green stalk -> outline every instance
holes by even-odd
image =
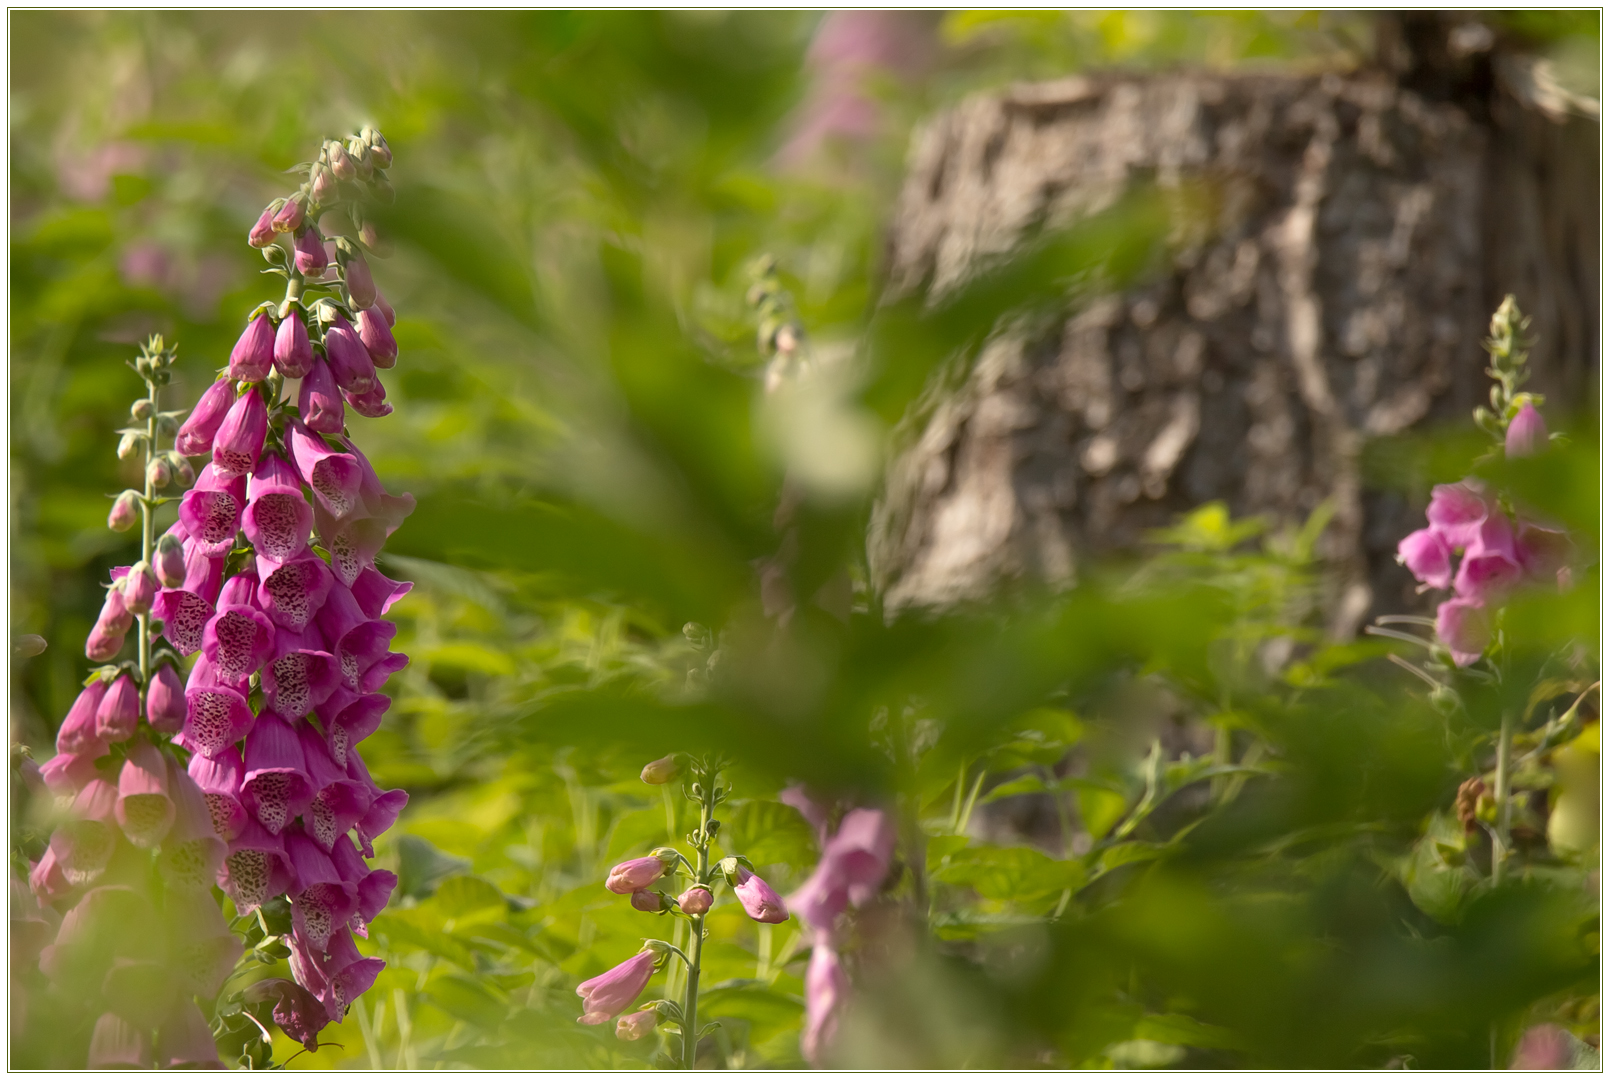
[[[698,1034],[698,994],[705,914],[691,918],[691,958],[685,958],[687,977],[682,1019],[684,1067],[689,1070],[695,1069]],[[696,839],[697,862],[695,884],[707,885],[709,873],[710,824],[714,813],[716,782],[716,772],[712,770],[702,774],[703,784],[700,803],[700,824]]]
[[[1510,790],[1512,715],[1506,711],[1502,716],[1498,743],[1495,785],[1496,815],[1492,864],[1492,879],[1494,886],[1502,882],[1504,866],[1510,847]]]
[[[144,496],[140,501],[142,525],[141,560],[145,566],[150,567],[154,546],[154,530],[155,524],[153,502],[156,496],[150,473],[150,466],[157,452],[158,426],[157,416],[158,402],[158,388],[153,378],[145,376],[151,413],[147,420],[147,434],[144,463]],[[150,613],[146,612],[138,615],[138,656],[142,694],[148,691],[152,674],[151,662]]]

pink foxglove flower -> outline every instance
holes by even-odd
[[[1501,513],[1494,513],[1483,521],[1468,544],[1453,582],[1456,595],[1483,605],[1498,602],[1522,577],[1522,569],[1515,555],[1513,532],[1507,518]]]
[[[128,674],[122,674],[115,679],[100,703],[96,715],[96,734],[99,739],[112,743],[125,741],[134,734],[139,718],[139,689]]]
[[[356,748],[350,748],[346,754],[346,767],[349,778],[362,785],[370,800],[369,807],[354,829],[365,857],[373,857],[372,840],[390,829],[408,802],[407,793],[401,789],[381,790],[371,777]]]
[[[358,952],[350,931],[343,927],[331,934],[327,951],[302,952],[311,961],[318,974],[317,981],[320,985],[319,995],[332,1022],[340,1020],[355,999],[370,988],[384,966],[384,961],[375,957],[364,957]],[[293,962],[298,955],[293,950]]]
[[[248,815],[238,799],[244,770],[239,752],[231,746],[214,756],[194,754],[188,763],[187,772],[202,793],[215,834],[226,842],[235,840],[247,826]]]
[[[293,888],[296,878],[286,854],[283,837],[271,835],[254,820],[250,820],[232,840],[217,882],[243,914],[254,910],[267,900],[282,894]]]
[[[617,894],[626,895],[651,885],[667,874],[674,865],[654,854],[620,863],[611,869],[605,883],[606,889]]]
[[[377,288],[374,308],[380,312],[388,328],[394,328],[396,321],[395,312],[382,293]]]
[[[179,430],[175,440],[175,448],[181,455],[194,456],[210,454],[215,437],[236,398],[234,381],[224,378],[212,383],[203,394]]]
[[[1482,522],[1487,518],[1491,508],[1485,497],[1465,483],[1435,486],[1426,514],[1431,527],[1439,533],[1451,548],[1462,548],[1473,542]]]
[[[213,1035],[205,1017],[192,999],[177,1002],[158,1028],[156,1043],[156,1067],[160,1069],[223,1069],[223,1065]]]
[[[323,342],[327,360],[337,386],[349,394],[363,394],[372,389],[375,383],[374,365],[356,332],[346,319],[338,315],[325,333]]]
[[[243,995],[246,1002],[251,1003],[271,1000],[275,1002],[272,1013],[275,1023],[290,1037],[310,1052],[318,1050],[318,1033],[329,1021],[326,1008],[310,991],[291,980],[275,978],[260,981],[247,988]]]
[[[169,757],[167,761],[170,797],[175,807],[175,822],[163,842],[159,868],[168,888],[204,892],[212,888],[227,852],[227,844],[214,828],[211,809],[205,794],[176,759]]]
[[[398,880],[394,873],[381,869],[371,869],[364,861],[349,836],[339,836],[331,850],[331,859],[343,881],[356,891],[358,912],[352,921],[352,928],[362,936],[367,937],[366,923],[375,917],[386,906]]]
[[[334,583],[329,567],[309,550],[278,566],[260,559],[258,565],[261,582],[257,594],[258,605],[277,625],[296,632],[304,629],[322,608]]]
[[[653,950],[644,950],[626,961],[600,975],[580,983],[576,992],[583,1000],[583,1015],[578,1019],[581,1024],[595,1025],[604,1023],[620,1014],[633,1004],[646,987],[654,971],[657,957]]]
[[[324,740],[306,722],[296,726],[313,794],[303,818],[304,828],[319,848],[329,852],[338,838],[352,829],[369,809],[370,794],[361,784],[351,780],[332,756]]]
[[[242,529],[261,560],[282,563],[306,550],[313,523],[312,512],[302,491],[301,479],[279,454],[271,451],[262,454],[247,486],[247,505],[242,517]]]
[[[300,309],[293,309],[279,324],[273,343],[272,358],[274,367],[287,379],[299,379],[305,377],[313,367],[314,354]]]
[[[180,500],[179,520],[188,535],[188,543],[200,554],[210,557],[225,556],[232,550],[240,527],[240,518],[246,504],[246,484],[244,476],[227,474],[210,462],[199,472],[194,488]]]
[[[297,882],[297,890],[292,897],[292,926],[297,934],[322,952],[329,945],[331,936],[357,912],[356,890],[348,886],[341,878],[328,854],[298,827],[292,826],[284,830],[285,849]]]
[[[385,401],[385,389],[379,378],[375,376],[368,391],[360,394],[348,391],[343,393],[346,404],[361,416],[377,419],[390,415],[395,409]]]
[[[98,678],[80,692],[58,731],[56,743],[59,754],[80,754],[99,746],[104,754],[105,743],[98,734],[97,715],[100,706],[107,693],[109,683]]]
[[[1451,548],[1441,533],[1434,529],[1428,528],[1411,533],[1401,541],[1398,550],[1398,561],[1407,567],[1417,580],[1433,588],[1442,589],[1448,588],[1452,583]]]
[[[1488,611],[1476,601],[1456,598],[1442,603],[1437,609],[1436,628],[1437,636],[1448,648],[1455,663],[1460,666],[1467,666],[1479,660],[1491,637],[1491,620]]]
[[[321,275],[328,265],[328,258],[322,238],[316,229],[311,227],[303,227],[294,234],[293,251],[296,268],[303,274],[310,277]]]
[[[371,271],[366,260],[360,256],[351,258],[345,266],[345,280],[349,296],[355,309],[368,309],[374,304],[376,292]]]
[[[156,669],[146,690],[145,701],[145,713],[147,721],[154,731],[164,734],[175,734],[181,730],[186,711],[183,685],[173,667],[164,663]]]
[[[713,897],[710,891],[702,886],[693,886],[683,892],[678,898],[678,907],[685,914],[692,916],[702,915],[709,910],[713,902]]]
[[[128,609],[126,600],[121,589],[115,586],[108,590],[97,623],[109,633],[121,635],[127,632],[134,622],[134,615]]]
[[[352,594],[365,615],[372,619],[378,619],[388,612],[393,605],[412,590],[413,583],[394,581],[371,566],[363,569],[351,587]]]
[[[85,654],[88,659],[99,662],[107,662],[113,660],[121,651],[125,642],[125,633],[113,630],[99,622],[93,628],[85,646]]]
[[[1546,423],[1530,400],[1526,400],[1508,425],[1505,441],[1506,456],[1512,458],[1533,455],[1547,448],[1549,437]]]
[[[118,586],[123,595],[126,610],[136,616],[148,613],[156,593],[157,583],[147,563],[142,561],[130,568],[118,579],[114,570],[114,584]]]
[[[181,522],[176,523],[159,539],[153,556],[153,567],[158,583],[165,588],[177,588],[182,587],[186,571],[185,564],[184,540],[188,539],[188,533]]]
[[[290,820],[302,814],[312,802],[313,792],[299,738],[290,724],[275,713],[263,710],[246,740],[244,759],[245,773],[240,796],[243,807],[271,834],[278,834]]]
[[[273,242],[275,235],[273,224],[274,219],[279,207],[272,204],[262,212],[262,214],[249,232],[248,239],[249,245],[256,248],[264,248]]]
[[[787,921],[790,916],[784,901],[765,881],[742,866],[736,869],[736,882],[734,892],[747,914],[757,922],[777,924]]]
[[[303,201],[300,197],[294,197],[287,200],[273,218],[273,228],[276,233],[295,232],[301,228],[305,221],[306,216]]]
[[[311,625],[298,632],[278,626],[274,659],[261,670],[265,708],[291,719],[301,719],[326,700],[340,683],[340,673],[334,657],[325,647],[322,634]]]
[[[241,382],[256,383],[266,379],[274,360],[275,327],[266,310],[252,320],[236,343],[229,358],[228,378]]]
[[[338,434],[343,430],[345,405],[329,367],[322,359],[315,357],[309,372],[302,380],[299,393],[298,406],[302,422],[311,430],[331,434]]]
[[[1514,552],[1527,576],[1533,580],[1554,583],[1564,589],[1569,583],[1570,576],[1569,563],[1572,545],[1566,533],[1523,520],[1518,525],[1514,541]]]
[[[368,618],[349,589],[338,580],[331,585],[324,604],[316,617],[317,623],[338,663],[344,687],[354,693],[368,693],[377,687],[366,676],[370,669],[390,657],[389,645],[396,631],[395,624],[388,621]],[[387,666],[386,674],[398,669],[401,665]]]
[[[815,1068],[824,1068],[824,1061],[835,1037],[841,1007],[849,992],[849,982],[836,951],[829,945],[818,943],[813,948],[805,976],[806,1009],[805,1022],[801,1035],[801,1049],[803,1057]]]
[[[166,959],[176,978],[176,989],[184,996],[198,995],[213,1000],[234,969],[244,950],[240,939],[233,934],[209,890],[192,892],[170,889],[167,898],[167,937],[172,946]]]
[[[115,814],[117,822],[131,842],[138,846],[149,848],[161,843],[174,822],[175,810],[173,802],[168,793],[168,770],[162,753],[149,743],[139,742],[132,747],[120,773]]]
[[[148,1034],[110,1010],[99,1017],[92,1032],[87,1061],[87,1068],[99,1070],[120,1069],[147,1069],[152,1067],[153,1055]]]
[[[360,340],[368,352],[376,368],[390,368],[394,366],[398,353],[397,343],[383,314],[374,306],[358,312],[356,327]]]
[[[241,692],[227,685],[196,685],[192,678],[192,684],[186,693],[187,713],[181,736],[188,748],[212,757],[229,750],[249,732],[256,719]]]
[[[285,435],[286,445],[296,471],[313,491],[316,500],[328,514],[337,519],[345,517],[360,505],[359,494],[363,474],[356,458],[349,454],[331,450],[327,443],[306,426],[295,419],[286,422]]]
[[[97,758],[105,755],[107,749],[104,744],[92,744],[80,753],[60,752],[40,766],[41,779],[50,793],[59,797],[70,797],[99,775],[94,763]]]
[[[267,410],[259,389],[255,386],[236,399],[214,439],[212,463],[216,473],[223,479],[248,476],[252,473],[262,452],[268,429]]]

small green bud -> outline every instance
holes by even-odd
[[[173,450],[163,451],[163,456],[171,468],[175,480],[181,487],[188,487],[195,482],[196,476],[193,466],[186,457]]]
[[[117,454],[120,460],[130,460],[137,456],[145,442],[145,436],[139,432],[129,431],[123,434],[118,447]]]
[[[147,422],[155,411],[152,403],[149,398],[136,400],[132,405],[130,412],[131,418],[137,422]]]
[[[170,485],[173,479],[173,468],[165,458],[159,456],[152,459],[148,464],[146,472],[147,479],[154,489],[160,490]]]
[[[125,532],[132,528],[139,520],[139,506],[140,494],[132,489],[127,489],[117,497],[108,518],[108,527],[116,532]]]

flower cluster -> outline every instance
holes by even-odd
[[[1493,632],[1492,614],[1518,585],[1530,581],[1568,585],[1570,542],[1565,533],[1519,513],[1511,513],[1476,480],[1466,479],[1460,483],[1435,486],[1427,513],[1428,527],[1409,534],[1399,543],[1398,559],[1426,589],[1452,589],[1454,595],[1438,606],[1435,631],[1457,666],[1474,664],[1486,650]],[[1547,426],[1536,406],[1542,399],[1535,395],[1514,392],[1526,379],[1526,354],[1517,344],[1526,322],[1510,296],[1493,315],[1492,336],[1486,345],[1493,357],[1492,409],[1478,408],[1475,421],[1503,444],[1503,452],[1512,459],[1540,453],[1550,444]]]
[[[56,756],[39,769],[67,813],[29,879],[44,909],[72,905],[39,962],[53,983],[88,986],[97,979],[109,1007],[93,1037],[90,1065],[213,1062],[212,1035],[191,997],[215,998],[243,951],[209,892],[216,883],[240,916],[256,915],[258,958],[288,960],[294,980],[268,979],[247,994],[247,1001],[275,1001],[274,1020],[307,1047],[373,982],[384,962],[359,955],[354,940],[388,901],[397,878],[369,866],[374,839],[394,824],[408,796],[376,785],[357,750],[391,705],[380,689],[409,659],[389,649],[396,628],[384,615],[412,586],[389,579],[374,566],[380,547],[413,508],[413,498],[388,493],[344,428],[344,407],[372,417],[391,412],[374,370],[394,365],[393,315],[375,288],[363,253],[377,242],[361,201],[383,190],[390,152],[379,132],[367,130],[345,143],[328,143],[298,194],[271,204],[250,240],[275,252],[288,285],[285,301],[254,312],[222,372],[180,427],[177,414],[155,413],[155,398],[174,358],[156,342],[135,366],[152,387],[124,441],[147,453],[146,491],[120,494],[108,522],[116,530],[144,520],[143,559],[117,571],[85,650],[91,660],[114,661],[138,618],[139,659],[94,672],[59,730]],[[158,539],[152,523],[164,486],[189,483],[172,527]],[[316,221],[349,216],[360,239],[339,239],[328,261]],[[155,851],[162,896],[148,896],[136,855]],[[288,896],[289,920],[275,935],[262,911],[283,908]],[[146,925],[167,925],[162,935],[127,932]],[[175,436],[172,450],[156,449],[162,432]],[[183,1057],[204,1040],[207,1053]]]
[[[832,831],[830,809],[813,798],[801,787],[792,787],[780,793],[779,800],[799,810],[817,832],[822,855],[815,872],[788,901],[813,934],[812,954],[805,973],[806,1016],[801,1038],[802,1054],[809,1063],[820,1068],[836,1033],[839,1013],[849,991],[849,981],[840,958],[843,916],[850,906],[863,906],[876,896],[888,876],[896,842],[895,826],[887,813],[878,809],[858,808],[847,811]]]
[[[687,770],[693,774],[685,794],[700,807],[700,827],[688,838],[696,854],[692,861],[673,847],[659,847],[646,856],[629,860],[612,867],[604,886],[613,893],[629,896],[632,908],[646,913],[669,914],[689,920],[691,945],[688,952],[663,941],[647,939],[643,950],[614,968],[577,986],[577,994],[583,998],[582,1024],[597,1025],[617,1017],[616,1037],[631,1042],[648,1036],[663,1019],[677,1024],[682,1031],[684,1065],[693,1068],[697,1041],[702,1032],[697,1026],[700,965],[706,915],[715,902],[715,891],[725,882],[751,920],[767,924],[783,923],[791,917],[783,900],[753,869],[743,856],[729,856],[711,864],[708,852],[721,827],[712,814],[729,793],[716,782],[721,766],[716,762],[691,762],[682,755],[670,755],[645,765],[640,777],[648,784],[665,784]],[[654,1000],[630,1015],[622,1015],[640,996],[654,972],[674,953],[687,965],[687,987],[683,1002]],[[655,887],[680,871],[689,881],[675,898]]]

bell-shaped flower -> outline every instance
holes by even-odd
[[[314,794],[297,733],[285,719],[264,709],[246,740],[244,757],[245,773],[240,796],[242,804],[270,833],[278,834],[288,822],[306,811]]]
[[[1569,584],[1569,564],[1572,547],[1570,539],[1565,532],[1522,519],[1518,524],[1514,540],[1514,552],[1527,577],[1533,580],[1558,584],[1562,589]]]
[[[300,477],[277,453],[269,452],[262,455],[247,487],[247,505],[242,518],[242,528],[260,559],[282,564],[306,549],[312,526],[312,512],[302,492]]]
[[[892,820],[882,810],[861,808],[849,811],[844,815],[837,832],[824,848],[823,858],[836,864],[840,876],[847,886],[850,902],[859,906],[869,901],[887,877],[896,842],[896,835]]]
[[[298,827],[292,826],[283,831],[286,852],[296,879],[296,890],[292,896],[292,918],[294,931],[320,951],[328,946],[333,932],[344,925],[357,911],[356,889],[349,887],[341,878],[328,854]]]
[[[374,383],[374,365],[356,332],[344,317],[337,315],[330,327],[325,332],[323,342],[326,357],[337,386],[343,391],[353,394],[361,394],[370,390]]]
[[[1523,571],[1515,553],[1513,532],[1507,518],[1502,512],[1495,512],[1484,520],[1467,546],[1453,584],[1457,596],[1484,605],[1498,601],[1521,579]]]
[[[119,789],[97,776],[88,782],[73,799],[70,810],[70,819],[57,828],[50,838],[48,850],[66,885],[77,888],[92,884],[99,879],[110,863],[121,837],[115,816]]]
[[[299,379],[305,377],[313,367],[314,353],[300,309],[294,309],[280,322],[273,341],[272,356],[273,365],[285,379]]]
[[[197,995],[209,1000],[214,999],[235,968],[244,950],[242,942],[230,929],[209,889],[203,890],[168,890],[166,898],[166,961],[177,978],[181,993],[186,997]]]
[[[326,730],[327,742],[332,760],[342,767],[351,748],[373,733],[378,727],[391,702],[388,696],[373,693],[357,694],[343,687],[337,687],[316,711]]]
[[[349,259],[344,268],[344,276],[348,294],[355,309],[368,309],[374,304],[376,290],[371,271],[366,260],[360,256]]]
[[[179,520],[187,533],[191,551],[206,557],[224,557],[233,549],[246,501],[245,476],[228,474],[217,468],[215,463],[208,463],[198,474],[195,486],[180,499]]]
[[[351,586],[352,593],[360,608],[366,616],[372,619],[382,618],[396,602],[412,590],[413,583],[394,581],[371,566],[363,569]]]
[[[268,429],[267,409],[259,389],[254,386],[235,400],[213,440],[212,463],[217,474],[224,479],[247,476],[252,473],[262,452]],[[197,531],[187,520],[186,526],[194,535]]]
[[[374,309],[380,312],[388,328],[394,328],[396,321],[394,309],[387,301],[382,292],[377,287]]]
[[[295,631],[303,630],[322,609],[334,583],[329,567],[309,550],[282,564],[276,564],[259,559],[258,570],[261,580],[257,595],[258,606],[279,626]]]
[[[340,672],[333,655],[325,649],[323,639],[315,625],[298,632],[279,627],[277,631],[275,658],[261,670],[265,708],[291,719],[300,719],[324,702],[340,683]]]
[[[94,761],[108,752],[105,744],[92,741],[84,750],[74,753],[60,752],[40,766],[40,776],[47,789],[57,797],[70,797],[82,789],[85,784],[99,776]]]
[[[368,809],[355,827],[360,848],[366,857],[374,857],[372,841],[392,827],[408,801],[408,794],[402,789],[381,790],[372,778],[357,749],[353,747],[346,752],[346,768],[349,778],[361,784],[370,801]]]
[[[756,921],[764,923],[781,923],[788,920],[789,914],[784,901],[763,879],[740,865],[735,874],[734,892],[747,914]]]
[[[239,382],[257,383],[265,380],[274,362],[275,328],[266,310],[252,320],[238,340],[231,353],[228,366],[228,377]]]
[[[653,884],[668,874],[675,864],[656,853],[619,863],[611,869],[606,879],[605,888],[609,891],[623,895],[629,894]]]
[[[162,634],[178,653],[187,656],[202,648],[204,629],[215,613],[213,606],[206,598],[187,590],[162,590],[153,606],[153,613],[162,623]]]
[[[114,680],[101,701],[96,713],[96,737],[109,743],[121,742],[134,735],[139,719],[139,689],[129,674],[121,674]]]
[[[186,692],[187,713],[181,736],[186,746],[196,752],[210,756],[220,754],[246,736],[256,721],[242,693],[228,685],[199,685],[194,678]]]
[[[131,934],[128,928],[155,925],[155,914],[145,894],[125,885],[101,885],[86,892],[63,917],[54,941],[41,950],[39,966],[45,976],[65,990],[96,991],[115,959],[156,959],[160,954],[160,942],[152,941],[150,935]]]
[[[187,772],[203,795],[209,813],[213,832],[224,841],[232,841],[245,830],[249,816],[239,800],[244,771],[244,767],[239,751],[231,746],[214,757],[195,753],[189,760]]]
[[[1485,496],[1465,483],[1435,486],[1426,512],[1429,523],[1453,549],[1463,548],[1473,542],[1482,523],[1487,517],[1491,508]]]
[[[176,435],[175,448],[181,455],[190,456],[210,455],[215,437],[236,398],[234,381],[227,377],[214,382],[203,393]]]
[[[315,356],[309,371],[302,379],[298,399],[298,409],[302,423],[314,431],[337,435],[344,427],[344,403],[331,371],[323,359]]]
[[[246,603],[229,603],[221,596],[217,613],[205,626],[203,634],[203,656],[215,668],[217,681],[227,684],[234,684],[247,679],[271,659],[275,650],[276,628],[273,622],[253,605]],[[250,597],[258,587],[257,576],[248,571],[236,576],[231,582],[246,581],[250,590],[246,595]],[[224,592],[229,594],[230,588],[226,585]]]
[[[107,1011],[98,1018],[91,1034],[86,1067],[95,1070],[128,1069],[147,1069],[152,1067],[153,1055],[148,1034],[114,1012]]]
[[[381,521],[385,528],[385,536],[389,537],[416,508],[416,500],[408,493],[394,496],[386,492],[373,467],[361,450],[349,438],[339,440],[358,461],[361,469],[360,495],[364,502],[368,515]]]
[[[813,948],[805,976],[806,1013],[801,1036],[802,1057],[815,1068],[823,1068],[826,1056],[835,1038],[841,1008],[850,991],[849,982],[836,951],[826,944],[818,943]]]
[[[1506,456],[1512,458],[1533,455],[1547,448],[1549,438],[1547,426],[1541,415],[1528,398],[1509,423],[1506,433],[1505,444]]]
[[[275,1001],[272,1012],[274,1021],[288,1037],[300,1043],[311,1053],[318,1049],[318,1033],[330,1021],[326,1008],[310,991],[291,980],[276,978],[262,980],[247,987],[242,998],[248,1003]]]
[[[153,557],[152,564],[158,583],[165,588],[182,588],[186,573],[184,540],[188,539],[188,533],[181,521],[176,523],[158,540]]]
[[[602,1024],[622,1013],[633,1004],[646,987],[654,971],[658,957],[655,951],[646,949],[601,975],[580,983],[575,992],[583,999],[583,1014],[579,1019],[580,1023],[590,1025]]]
[[[350,779],[345,771],[332,757],[324,739],[308,723],[296,725],[313,796],[302,816],[306,830],[325,852],[332,848],[337,838],[348,833],[369,809],[370,795],[363,785]]]
[[[677,898],[678,908],[685,914],[692,916],[698,916],[707,912],[713,903],[713,896],[709,889],[702,886],[693,886],[686,890]]]
[[[338,838],[331,851],[332,861],[344,881],[356,890],[358,911],[353,920],[354,930],[367,938],[366,924],[382,911],[392,895],[398,880],[394,873],[381,869],[371,869],[364,861],[350,838],[344,835]]]
[[[780,791],[778,801],[799,811],[816,832],[819,846],[825,848],[830,834],[830,807],[815,797],[802,785],[796,785]]]
[[[1433,588],[1444,589],[1450,586],[1452,580],[1451,557],[1453,552],[1441,532],[1431,528],[1414,531],[1401,541],[1398,548],[1398,561],[1407,567],[1417,580]]]
[[[108,681],[97,678],[82,690],[71,707],[58,732],[56,742],[58,752],[64,754],[81,754],[97,748],[105,754],[105,740],[99,736],[97,717],[99,708],[107,693],[109,686]]]
[[[369,389],[361,393],[344,391],[343,395],[347,405],[361,416],[377,419],[390,415],[394,410],[392,405],[385,400],[385,388],[377,375],[373,380]]]
[[[388,369],[394,366],[398,353],[397,344],[384,315],[375,306],[358,311],[356,327],[359,338],[371,357],[374,367],[381,369]]]
[[[342,928],[331,933],[327,949],[322,955],[316,951],[308,952],[313,964],[318,970],[322,991],[319,995],[333,1021],[339,1021],[354,1000],[371,987],[384,966],[384,961],[376,957],[362,957],[349,930]]]
[[[166,663],[157,667],[146,690],[144,710],[147,721],[153,730],[165,734],[175,734],[181,730],[186,712],[184,689],[174,668]]]
[[[361,505],[359,494],[362,478],[361,467],[352,455],[331,450],[324,440],[295,418],[287,421],[285,431],[286,446],[296,470],[314,492],[315,499],[325,512],[337,519],[347,516]]]
[[[659,1018],[657,1009],[651,1008],[617,1018],[616,1037],[624,1041],[638,1041],[652,1034]]]
[[[1438,605],[1436,621],[1436,632],[1439,639],[1447,646],[1454,661],[1459,666],[1467,666],[1479,660],[1491,637],[1491,618],[1486,608],[1473,601],[1457,597]]]
[[[231,899],[240,913],[246,914],[254,910],[267,900],[285,893],[294,886],[295,876],[285,850],[282,836],[272,835],[251,819],[236,837],[229,841],[229,848],[218,878],[218,884]]]
[[[205,1017],[193,1000],[182,1000],[176,1004],[158,1028],[156,1042],[156,1067],[160,1069],[220,1069],[224,1067],[213,1036]]]
[[[67,898],[73,890],[73,886],[68,882],[58,862],[58,850],[49,845],[37,862],[31,863],[28,878],[29,889],[41,904],[54,904]]]
[[[367,618],[348,586],[338,581],[333,583],[316,617],[316,621],[337,660],[344,685],[353,692],[361,692],[365,674],[374,666],[389,655],[389,645],[396,632],[396,625],[386,620]]]
[[[212,811],[206,796],[197,783],[175,759],[167,758],[169,793],[175,808],[174,824],[162,844],[159,869],[168,889],[205,893],[214,883],[227,852],[227,845],[214,828]]]
[[[321,236],[315,228],[304,226],[295,233],[293,243],[294,261],[297,268],[304,276],[315,276],[321,274],[328,265],[328,259]]]
[[[319,537],[331,557],[330,567],[342,584],[350,588],[365,569],[373,566],[375,557],[383,546],[388,535],[386,524],[382,519],[357,511],[345,519],[333,519],[321,506],[315,509],[314,518]]]
[[[115,816],[118,824],[132,844],[148,849],[160,844],[171,828],[175,818],[175,807],[168,792],[169,782],[167,765],[163,753],[154,746],[142,741],[132,745],[119,777]]]

